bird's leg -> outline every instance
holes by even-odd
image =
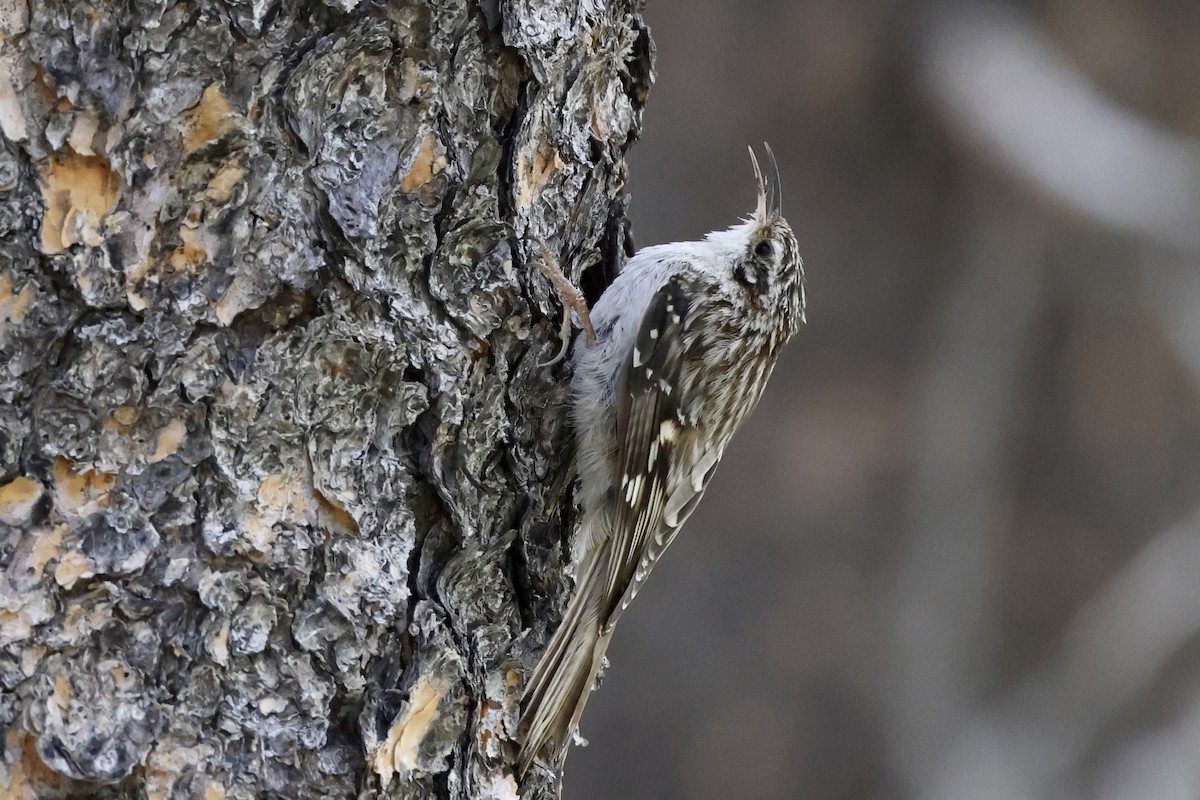
[[[586,300],[579,289],[565,276],[555,259],[544,244],[539,244],[542,255],[540,268],[544,276],[548,279],[555,290],[563,307],[563,317],[559,335],[561,344],[560,350],[554,358],[539,366],[552,366],[562,360],[566,353],[570,343],[572,327],[570,315],[572,310],[578,315],[581,326],[586,333],[588,345],[596,343],[596,335],[592,325]]]

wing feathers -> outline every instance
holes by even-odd
[[[708,287],[684,284],[684,278],[676,274],[653,296],[625,363],[618,390],[616,430],[618,470],[615,489],[616,510],[612,532],[589,557],[569,608],[527,687],[523,700],[524,739],[519,759],[523,773],[540,754],[562,750],[579,719],[615,625],[699,499],[720,455],[711,450],[698,420],[688,419],[680,402],[688,392],[689,370],[704,369],[703,355],[690,326],[696,324],[696,311],[690,298],[714,295]]]
[[[675,527],[664,525],[665,511],[682,456],[688,453],[696,436],[684,423],[680,409],[681,386],[690,343],[689,327],[694,316],[690,297],[695,295],[694,287],[687,287],[677,275],[658,291],[647,309],[626,366],[617,425],[620,464],[622,470],[620,502],[610,543],[613,556],[609,565],[608,612],[604,630],[610,631],[645,580],[662,551],[674,536]]]

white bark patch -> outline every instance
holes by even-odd
[[[13,80],[13,60],[11,56],[0,59],[0,130],[8,140],[15,142],[24,141],[28,138],[25,115],[18,98]]]

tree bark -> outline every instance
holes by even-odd
[[[636,2],[264,0],[188,3],[171,0],[0,0],[0,660],[1,783],[10,797],[253,798],[557,796],[554,780],[519,789],[512,767],[520,688],[564,604],[563,551],[571,519],[566,369],[539,367],[557,352],[560,304],[536,266],[541,242],[594,297],[625,253],[625,155],[637,134],[652,72],[652,46]]]

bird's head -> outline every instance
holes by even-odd
[[[782,322],[789,334],[804,321],[805,303],[803,267],[794,233],[782,213],[782,190],[778,165],[769,145],[764,145],[772,167],[771,180],[765,178],[753,149],[750,153],[757,186],[757,205],[754,214],[728,230],[710,233],[707,240],[717,245],[728,255],[732,279],[748,294],[752,306],[768,310],[783,317]]]

